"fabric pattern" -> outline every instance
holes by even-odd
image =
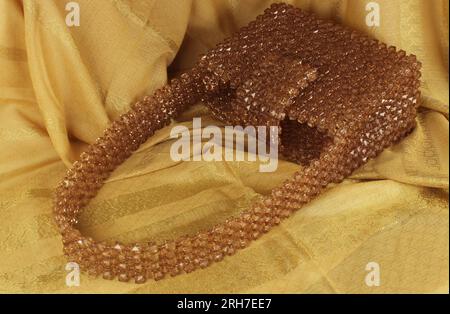
[[[79,0],[81,21],[79,27],[68,27],[65,23],[67,1],[0,0],[0,144],[3,149],[0,159],[0,292],[32,292],[69,293],[92,292],[179,293],[210,292],[329,293],[448,292],[448,149],[448,1],[442,0],[378,0],[381,11],[380,27],[367,27],[365,23],[367,0],[293,1],[289,3],[370,33],[379,39],[416,55],[423,64],[422,105],[416,130],[401,143],[387,150],[341,184],[333,187],[265,236],[234,256],[203,270],[157,282],[150,281],[143,285],[107,281],[82,274],[80,287],[66,287],[66,273],[61,241],[53,221],[52,206],[53,189],[80,152],[100,135],[107,124],[125,111],[133,101],[163,85],[167,78],[191,66],[199,54],[210,48],[261,13],[273,1],[209,1]],[[280,160],[276,173],[259,173],[257,162],[172,162],[169,156],[171,126],[181,124],[192,128],[192,118],[201,116],[203,125],[220,125],[200,103],[150,139],[116,171],[82,215],[81,231],[98,239],[116,239],[129,242],[153,238],[164,239],[194,232],[221,221],[245,208],[256,195],[266,193],[292,175],[299,165]],[[370,261],[380,264],[381,285],[369,287],[365,284],[366,266]]]

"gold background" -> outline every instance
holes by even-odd
[[[52,219],[52,191],[70,164],[86,146],[102,134],[102,130],[140,96],[151,93],[166,82],[168,64],[172,74],[192,65],[198,55],[251,20],[269,5],[270,1],[144,0],[77,0],[81,9],[81,27],[66,27],[65,1],[0,0],[0,292],[151,292],[155,293],[206,292],[319,292],[323,293],[448,292],[449,266],[448,165],[449,140],[448,135],[448,0],[377,0],[381,8],[381,27],[373,29],[365,26],[365,0],[333,1],[314,0],[292,1],[295,5],[365,31],[388,43],[415,54],[423,64],[423,102],[416,131],[400,144],[387,150],[338,186],[333,187],[248,248],[206,269],[157,282],[151,281],[143,285],[92,278],[83,274],[80,287],[65,287],[65,260],[60,239]],[[172,162],[169,156],[169,127],[157,133],[117,170],[82,216],[82,231],[99,239],[140,240],[150,238],[162,239],[193,232],[218,222],[246,207],[254,196],[266,193],[291,175],[298,166],[281,160],[277,173],[258,173],[258,163],[242,162]],[[376,261],[381,266],[381,284],[378,288],[365,285],[366,264]],[[176,122],[190,126],[193,116],[203,115],[203,126],[212,121],[203,107],[197,106],[188,111]]]

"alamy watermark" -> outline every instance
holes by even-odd
[[[194,118],[192,133],[187,126],[178,125],[172,128],[170,137],[178,139],[172,145],[170,151],[170,155],[173,161],[223,161],[245,161],[245,152],[247,152],[247,161],[260,161],[259,168],[259,172],[272,172],[276,171],[278,164],[278,126],[249,126],[245,127],[239,126],[225,126],[223,135],[221,128],[214,126],[207,126],[202,129],[201,118]],[[206,143],[202,142],[207,139]]]
[[[367,3],[365,8],[368,13],[367,13],[365,21],[367,26],[370,27],[379,27],[380,25],[380,7],[379,3],[375,2],[372,1]]]
[[[370,262],[366,265],[365,270],[368,272],[365,277],[365,282],[368,287],[379,287],[381,283],[381,276],[380,265],[376,262]]]
[[[76,27],[80,26],[80,8],[79,3],[75,2],[76,1],[72,1],[65,4],[65,10],[69,12],[66,15],[65,22],[67,26],[72,27],[76,26]]]
[[[65,267],[65,270],[68,272],[65,279],[66,285],[66,286],[71,287],[76,287],[80,286],[80,269],[79,265],[75,262],[68,262]]]

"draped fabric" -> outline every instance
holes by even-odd
[[[68,287],[61,239],[52,218],[52,191],[70,165],[88,145],[101,135],[104,129],[136,100],[165,84],[167,78],[191,66],[199,55],[253,19],[270,5],[271,1],[219,0],[151,0],[77,0],[80,10],[80,25],[69,27],[66,23],[68,1],[0,0],[0,191],[0,292],[77,293],[83,292],[222,293],[230,292],[249,293],[341,293],[448,292],[449,249],[448,190],[449,181],[448,64],[448,0],[377,0],[309,0],[289,1],[294,5],[361,30],[417,56],[423,64],[422,103],[415,131],[399,144],[388,149],[340,184],[331,187],[322,195],[247,248],[206,269],[156,282],[150,281],[143,285],[105,280],[82,274],[80,287]],[[281,160],[275,173],[261,173],[257,162],[172,161],[169,155],[171,145],[170,130],[175,125],[192,126],[192,117],[202,117],[202,125],[220,125],[202,104],[197,104],[151,138],[128,160],[115,171],[99,194],[82,213],[80,227],[83,232],[99,240],[115,239],[130,242],[152,239],[162,240],[203,229],[219,222],[247,207],[256,196],[268,193],[297,170],[299,165]],[[368,2],[378,2],[380,10],[380,27],[366,26]],[[372,287],[366,280],[374,263],[379,266],[380,284]]]

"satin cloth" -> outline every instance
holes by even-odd
[[[111,121],[127,110],[133,101],[165,84],[167,77],[191,66],[200,54],[253,19],[270,5],[270,1],[220,1],[76,0],[80,7],[80,26],[67,27],[65,1],[0,0],[0,185],[0,292],[75,293],[95,292],[176,293],[316,293],[448,292],[449,266],[449,234],[448,187],[449,183],[448,62],[448,0],[378,0],[381,15],[379,28],[365,26],[367,0],[291,1],[294,5],[359,29],[417,56],[423,64],[422,102],[416,130],[399,144],[387,150],[340,184],[332,187],[269,233],[235,255],[205,269],[157,282],[149,281],[143,285],[104,280],[81,274],[80,287],[67,287],[65,280],[67,274],[60,236],[53,221],[52,202],[54,188],[69,166],[86,147],[98,137]],[[180,123],[192,128],[192,118],[201,116],[203,125],[217,124],[202,105],[198,104],[151,138],[115,172],[81,216],[81,228],[84,233],[100,240],[115,239],[130,242],[154,238],[160,240],[194,232],[219,222],[247,207],[255,196],[267,193],[298,169],[298,165],[281,160],[275,173],[259,173],[257,162],[173,162],[169,156],[171,127]],[[379,286],[367,285],[372,263],[378,263],[380,274]]]

